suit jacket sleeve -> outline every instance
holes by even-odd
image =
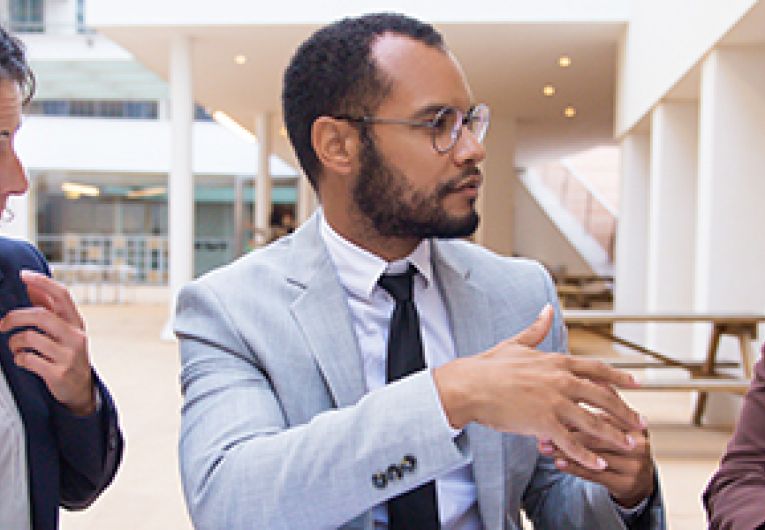
[[[123,440],[118,425],[116,408],[104,384],[94,372],[96,388],[100,398],[100,408],[94,414],[84,417],[74,415],[56,401],[53,405],[53,421],[61,458],[61,505],[69,509],[76,510],[83,509],[90,505],[109,484],[113,478],[120,462],[123,449]]]
[[[762,357],[755,366],[755,377],[745,398],[740,418],[733,436],[722,459],[720,467],[711,480],[702,496],[708,514],[710,529],[728,529],[745,530],[758,528],[765,523],[765,505],[762,501],[765,490],[765,361]]]
[[[199,530],[219,529],[234,530],[258,528],[293,530],[335,528],[367,512],[371,507],[468,462],[466,450],[443,423],[440,403],[430,372],[424,371],[364,395],[356,404],[317,413],[306,424],[290,425],[262,362],[262,356],[279,356],[279,351],[251,351],[227,315],[225,303],[202,281],[184,287],[179,297],[175,326],[182,359],[181,385],[184,396],[179,453],[184,494],[194,526]],[[408,455],[417,457],[414,471],[400,474],[395,467]],[[375,487],[373,474],[391,471],[389,484],[383,488]],[[290,391],[300,392],[298,377]]]
[[[666,528],[665,516],[657,481],[655,491],[643,513],[627,526],[618,511],[607,489],[603,486],[562,472],[555,467],[552,459],[539,455],[534,475],[523,496],[523,506],[528,516],[539,530],[552,530],[562,528],[584,530],[613,530],[617,529],[642,530],[656,530]],[[554,286],[548,274],[540,268],[544,278],[549,302],[555,306],[555,318],[552,330],[552,350],[563,353],[567,351],[567,334],[555,292]]]
[[[61,457],[60,466],[60,485],[61,505],[69,509],[82,509],[90,505],[112,480],[121,459],[123,440],[118,425],[116,407],[105,385],[94,372],[93,376],[101,407],[93,414],[85,417],[76,416],[50,396],[53,428]],[[40,270],[50,277],[50,271],[44,258],[36,248],[30,246],[36,257]]]

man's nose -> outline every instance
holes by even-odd
[[[0,186],[4,193],[11,195],[19,195],[23,194],[28,190],[29,182],[25,171],[15,151],[3,165],[0,171]]]
[[[486,150],[484,145],[468,127],[463,126],[460,136],[455,144],[453,151],[454,162],[458,165],[463,165],[467,163],[478,164],[484,160],[486,156]]]

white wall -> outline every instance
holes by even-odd
[[[67,33],[76,33],[76,0],[49,0],[44,3],[44,16],[46,32]]]
[[[477,208],[482,218],[481,223],[475,237],[475,241],[500,254],[509,255],[513,254],[513,182],[515,178],[515,121],[507,118],[497,118],[492,121],[492,134],[487,136],[485,142],[487,155],[482,167],[484,175],[484,182]]]
[[[454,0],[421,0],[414,2],[406,0],[329,0],[322,2],[311,2],[303,0],[288,0],[280,2],[243,2],[239,0],[219,0],[214,4],[184,0],[130,0],[89,0],[86,23],[92,26],[169,25],[173,26],[235,24],[318,24],[332,21],[344,16],[383,11],[401,12],[435,22],[517,21],[522,22],[551,21],[576,21],[589,22],[626,20],[629,10],[629,0],[549,0],[498,2],[494,0],[475,0],[468,5]]]
[[[714,45],[758,0],[636,0],[631,3],[630,23],[624,39],[620,47],[617,85],[615,130],[617,137],[625,134],[665,95],[667,91],[689,71]]]
[[[545,264],[553,272],[564,270],[569,274],[578,274],[587,275],[595,273],[592,269],[582,258],[570,242],[561,232],[525,186],[516,177],[513,193],[513,211],[514,215],[513,232],[513,242],[514,254],[535,259]]]
[[[69,170],[103,172],[131,172],[166,173],[170,166],[170,133],[169,122],[153,120],[43,117],[33,116],[25,119],[16,139],[17,150],[24,165],[31,170]],[[193,125],[193,172],[200,174],[236,174],[251,175],[256,173],[257,145],[242,140],[231,132],[215,123],[198,122]],[[275,176],[297,175],[296,171],[277,158],[271,157],[271,174]]]
[[[37,34],[27,33],[20,35],[26,49],[28,56],[32,62],[37,61],[59,60],[66,61],[111,60],[132,60],[132,55],[121,47],[100,34],[55,34],[43,33]]]

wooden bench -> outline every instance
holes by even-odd
[[[567,326],[572,329],[580,329],[636,351],[640,356],[625,356],[597,358],[602,361],[621,368],[679,368],[688,372],[691,379],[666,379],[645,381],[640,388],[644,390],[682,391],[698,391],[699,395],[692,420],[695,425],[700,425],[706,405],[708,392],[719,392],[744,394],[749,386],[754,358],[752,343],[757,337],[757,325],[765,321],[765,315],[740,313],[621,313],[610,311],[564,310],[563,315]],[[674,358],[613,334],[613,324],[622,322],[639,323],[687,323],[706,322],[713,326],[704,361],[687,361]],[[722,335],[736,336],[739,344],[740,362],[718,361],[717,356]],[[741,376],[733,376],[722,373],[718,369],[729,369],[741,367]]]
[[[566,274],[555,276],[556,290],[562,306],[566,308],[589,308],[596,304],[604,304],[608,307],[610,307],[612,300],[613,277],[609,276],[587,275],[577,275]]]

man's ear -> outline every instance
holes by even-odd
[[[312,126],[311,137],[312,145],[317,157],[325,171],[343,175],[354,173],[354,169],[356,164],[359,140],[357,130],[348,122],[325,116],[316,119]]]

